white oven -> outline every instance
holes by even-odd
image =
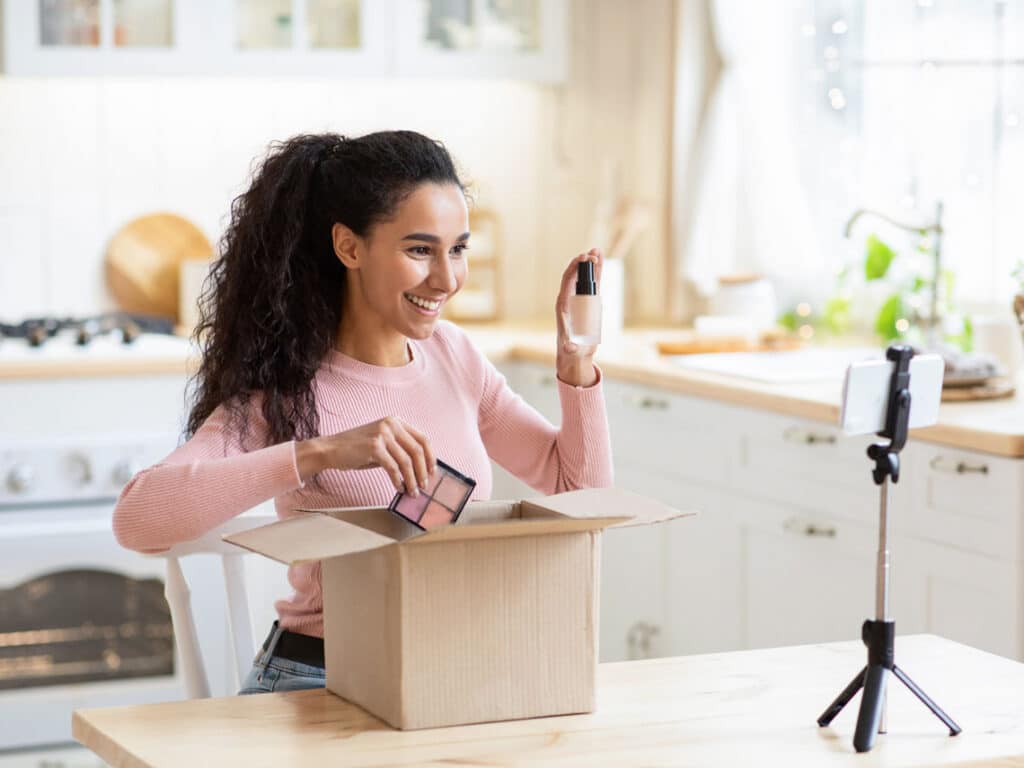
[[[71,742],[71,711],[77,708],[121,705],[185,698],[183,680],[175,654],[169,610],[163,595],[164,560],[123,549],[115,540],[111,526],[114,503],[124,485],[136,471],[161,459],[178,444],[184,409],[184,364],[179,373],[120,373],[109,375],[0,376],[0,752]],[[220,562],[212,557],[196,556],[182,562],[192,591],[193,611],[213,695],[234,693],[233,665],[227,663],[229,644]],[[51,360],[59,353],[51,347],[43,351]]]
[[[174,655],[173,634],[163,591],[164,560],[143,556],[120,548],[111,531],[111,503],[0,512],[0,750],[69,742],[71,711],[81,707],[113,706],[184,698],[184,688]],[[226,652],[222,606],[210,597],[216,591],[196,590],[193,599],[204,655]],[[192,584],[218,579],[217,563],[196,558],[184,563]]]

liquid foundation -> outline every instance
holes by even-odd
[[[601,339],[601,305],[594,277],[594,263],[589,261],[578,262],[575,294],[569,297],[569,337],[572,342],[581,345],[597,345]]]

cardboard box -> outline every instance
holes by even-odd
[[[326,679],[327,688],[402,730],[593,711],[598,646],[600,532],[608,526],[658,523],[685,514],[658,502],[619,489],[588,489],[515,502],[470,502],[455,525],[423,532],[383,508],[304,510],[306,514],[225,537],[228,541],[286,564],[322,560]]]

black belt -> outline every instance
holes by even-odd
[[[268,636],[263,645],[264,652],[270,650],[273,656],[299,663],[321,668],[325,667],[324,654],[324,643],[322,638],[310,636],[286,630],[281,632],[273,649],[269,647],[279,623],[275,621]]]

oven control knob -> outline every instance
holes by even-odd
[[[15,464],[9,471],[6,477],[6,485],[9,491],[16,493],[26,493],[31,490],[35,479],[35,474],[30,465],[24,464]]]
[[[67,465],[68,473],[71,479],[76,485],[81,486],[88,485],[92,480],[92,467],[87,457],[81,454],[76,453],[71,455],[68,459]]]
[[[112,473],[112,479],[115,485],[120,487],[125,485],[132,479],[139,469],[135,460],[126,458],[118,462],[114,467]]]

